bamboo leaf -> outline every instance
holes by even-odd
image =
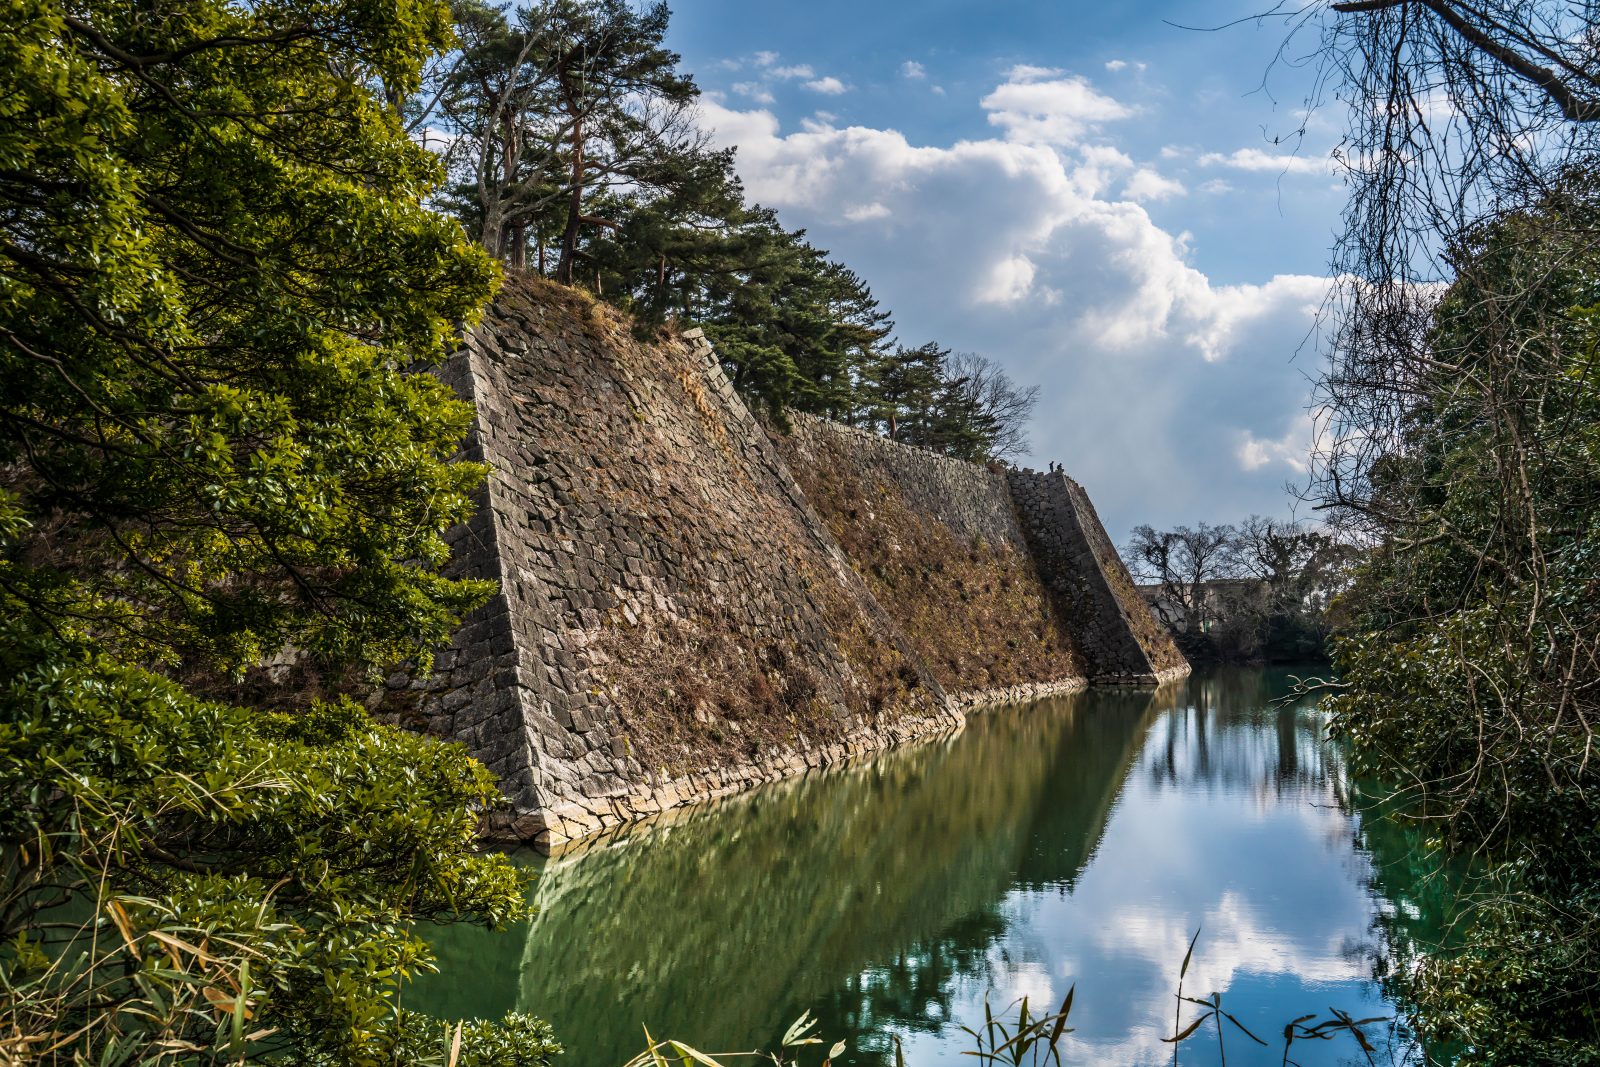
[[[808,1009],[788,1028],[783,1037],[781,1043],[784,1047],[810,1043],[820,1043],[819,1039],[814,1038],[806,1039],[802,1036],[818,1024],[811,1017]]]
[[[248,998],[250,987],[249,961],[245,960],[240,965],[238,981],[238,989],[232,1011],[230,1050],[234,1055],[242,1055],[243,1045],[244,1022],[249,1017]]]
[[[1197,941],[1201,931],[1201,927],[1197,927],[1189,945],[1185,956],[1180,967],[1180,983],[1185,977],[1190,964]]]
[[[180,939],[159,931],[151,931],[148,935],[165,945],[171,950],[180,950],[188,953],[205,962],[218,962],[215,958],[201,948]]]
[[[1233,1025],[1258,1044],[1266,1045],[1267,1043],[1255,1035],[1234,1016],[1218,1007],[1216,1010],[1229,1020]]]
[[[115,898],[109,898],[106,907],[112,920],[123,939],[129,951],[136,960],[142,957],[136,941],[132,935],[131,924],[125,910],[119,900]]]
[[[1051,1033],[1049,1043],[1053,1049],[1065,1031],[1065,1025],[1069,1016],[1075,994],[1075,983],[1065,997],[1058,1013]]]
[[[677,1041],[670,1041],[671,1046],[679,1052],[680,1056],[686,1057],[685,1062],[686,1066],[690,1060],[697,1062],[707,1067],[724,1067],[717,1060],[687,1045]]]
[[[1209,1017],[1203,1015],[1199,1017],[1180,1033],[1171,1038],[1161,1039],[1165,1043],[1176,1043],[1186,1039],[1196,1031],[1206,1020]]]

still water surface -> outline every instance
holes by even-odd
[[[1067,1063],[1130,1065],[1171,1063],[1175,977],[1191,935],[1201,931],[1185,992],[1222,992],[1224,1005],[1274,1047],[1263,1050],[1230,1033],[1228,1063],[1280,1063],[1282,1025],[1299,1015],[1339,1008],[1357,1017],[1395,1014],[1372,978],[1380,918],[1415,905],[1389,900],[1348,799],[1349,784],[1338,749],[1324,740],[1325,716],[1313,707],[1274,708],[1288,671],[1227,670],[1149,691],[1099,690],[971,716],[963,733],[693,809],[537,863],[537,918],[505,934],[445,929],[435,941],[443,972],[415,986],[408,1004],[448,1017],[494,1017],[514,1008],[547,1017],[568,1049],[567,1067],[618,1067],[642,1046],[641,1024],[709,1051],[770,1047],[788,1023],[809,1009],[828,1039],[848,1042],[847,1064],[892,1064],[891,1035],[899,1035],[911,1066],[973,1062],[961,1026],[981,1021],[985,995],[997,1010],[1020,996],[1055,1007],[1075,983],[1074,1032],[1062,1045]],[[1303,1065],[1365,1062],[1351,1040],[1294,1046]],[[1183,1044],[1183,1064],[1217,1063],[1215,1036]]]

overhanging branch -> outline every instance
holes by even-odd
[[[1541,65],[1499,41],[1486,30],[1470,22],[1447,0],[1351,0],[1332,4],[1333,11],[1349,14],[1378,12],[1416,2],[1434,14],[1473,47],[1494,59],[1511,72],[1539,89],[1558,106],[1566,119],[1573,122],[1600,122],[1600,99],[1586,99],[1551,68]],[[1506,27],[1494,26],[1507,33]]]

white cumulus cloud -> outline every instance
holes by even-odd
[[[811,120],[786,130],[772,112],[702,102],[702,120],[718,144],[738,147],[736,166],[752,199],[770,207],[868,280],[910,344],[931,340],[994,357],[1017,381],[1043,387],[1032,429],[1034,466],[1059,460],[1090,489],[1114,538],[1137,522],[1172,523],[1282,511],[1284,477],[1311,440],[1304,414],[1304,362],[1297,362],[1328,284],[1320,277],[1285,273],[1221,285],[1196,266],[1190,236],[1159,227],[1139,201],[1179,195],[1178,183],[1134,161],[1124,150],[1090,134],[1092,126],[1132,114],[1131,109],[1054,70],[1017,69],[983,103],[1004,135],[938,144],[914,143],[898,130]]]
[[[1088,132],[1105,123],[1132,116],[1133,109],[1095,90],[1086,79],[1056,69],[1021,65],[1012,68],[1006,81],[982,99],[981,104],[989,113],[987,121],[1005,131],[1008,140],[1034,144],[1070,145],[1078,142]]]
[[[1306,156],[1270,153],[1257,148],[1243,148],[1228,154],[1212,152],[1202,154],[1198,161],[1200,165],[1210,167],[1219,166],[1246,171],[1305,174],[1328,174],[1330,170],[1330,160]]]
[[[1124,186],[1124,195],[1133,200],[1142,202],[1166,200],[1178,196],[1186,195],[1187,189],[1180,181],[1166,177],[1149,168],[1139,168]]]
[[[843,213],[846,220],[853,222],[863,222],[887,218],[892,214],[889,208],[882,203],[874,202],[850,207]]]
[[[1315,432],[1315,423],[1308,415],[1302,425],[1293,426],[1278,438],[1260,439],[1248,430],[1241,431],[1235,455],[1241,469],[1252,472],[1275,466],[1286,475],[1304,475],[1308,470],[1308,454],[1306,445]]]
[[[848,91],[847,86],[838,78],[831,76],[821,78],[805,82],[804,87],[812,91],[828,95],[839,95]]]
[[[746,97],[759,104],[770,104],[774,102],[773,94],[760,82],[737,82],[730,87],[734,93]]]
[[[901,73],[902,77],[912,80],[920,80],[926,78],[926,71],[924,66],[919,62],[912,60],[906,60],[901,67]]]
[[[1018,254],[1011,256],[994,263],[989,270],[987,279],[982,282],[974,295],[976,302],[1003,305],[1013,304],[1029,295],[1034,283],[1036,268],[1027,256]]]

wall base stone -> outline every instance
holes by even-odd
[[[1034,701],[1081,691],[1089,687],[1089,680],[1082,677],[1072,677],[1047,682],[1027,683],[1006,687],[953,695],[951,699],[963,712]]]
[[[770,782],[831,766],[892,747],[950,737],[960,732],[965,723],[965,714],[1085,691],[1090,681],[1075,677],[949,696],[951,704],[962,714],[958,717],[941,716],[913,723],[901,722],[890,729],[864,729],[848,739],[801,752],[777,751],[770,758],[730,767],[712,767],[658,786],[643,785],[608,798],[609,803],[568,803],[531,813],[494,813],[487,821],[485,836],[496,843],[530,845],[546,849],[594,835],[627,823],[650,818],[677,808],[707,802]]]
[[[902,720],[889,727],[864,728],[841,740],[800,751],[777,751],[766,758],[730,766],[712,766],[658,785],[641,783],[600,801],[569,801],[531,812],[492,813],[485,822],[484,837],[499,844],[524,844],[546,849],[685,806],[706,802],[896,746],[954,735],[963,729],[966,717],[958,711],[915,721]]]

